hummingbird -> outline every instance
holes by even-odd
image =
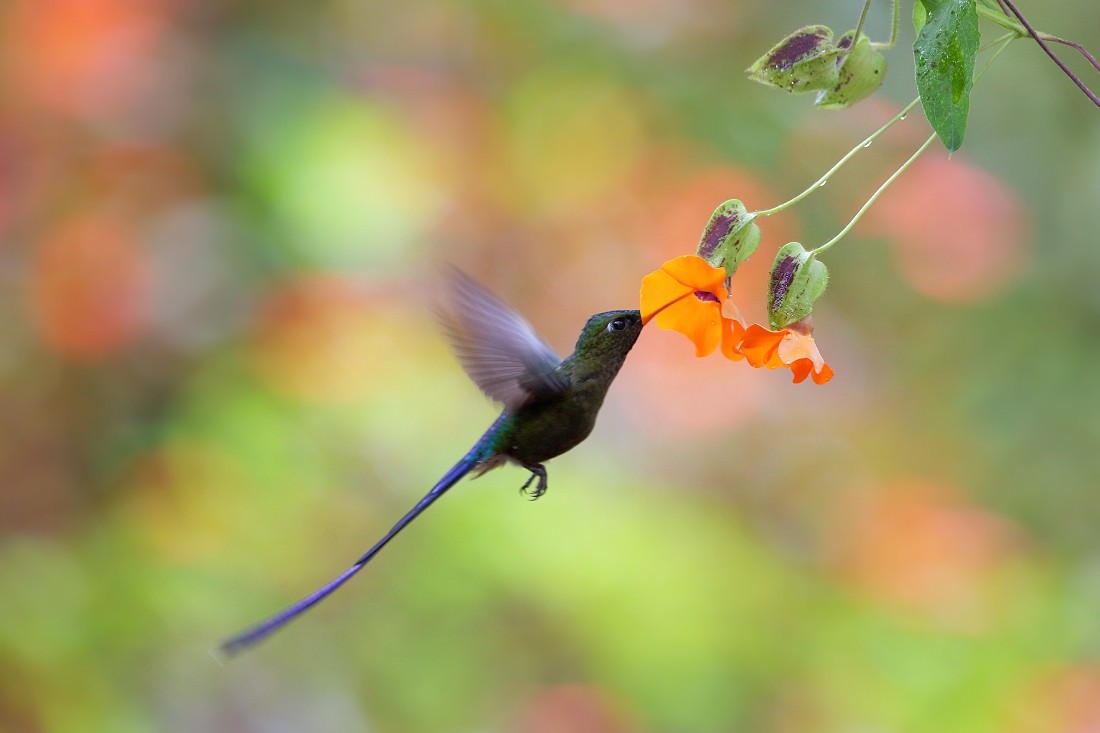
[[[561,360],[523,316],[459,271],[453,270],[448,276],[446,305],[437,315],[463,369],[487,397],[504,405],[502,412],[469,451],[447,471],[419,502],[394,524],[391,529],[343,573],[295,603],[224,641],[219,649],[229,656],[255,645],[326,598],[358,573],[386,544],[462,478],[472,472],[475,477],[506,463],[514,463],[531,473],[519,491],[534,500],[547,492],[547,473],[544,463],[580,444],[590,433],[608,390],[640,334],[643,324],[639,310],[617,310],[594,314],[587,321],[570,356]]]

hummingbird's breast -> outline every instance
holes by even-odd
[[[511,428],[503,433],[497,451],[525,465],[541,463],[564,453],[582,442],[592,431],[600,404],[592,405],[583,400],[563,399],[525,406],[514,414]]]

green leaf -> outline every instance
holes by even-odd
[[[969,97],[973,82],[975,61],[980,41],[977,12],[975,0],[918,0],[927,12],[927,21],[918,34],[914,46],[916,65],[916,83],[925,113],[931,125],[949,151],[953,152],[960,147],[965,133],[969,107]]]

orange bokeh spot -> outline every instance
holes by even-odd
[[[991,576],[1013,555],[1018,534],[1013,524],[966,501],[949,485],[929,481],[913,480],[875,488],[874,493],[842,508],[835,534],[835,555],[839,572],[847,581],[883,603],[915,611],[943,625],[960,630],[981,630],[997,609],[989,594]]]
[[[165,27],[164,4],[133,0],[20,0],[12,3],[0,16],[6,31],[3,36],[8,69],[16,71],[12,79],[13,85],[23,96],[62,112],[81,114],[110,112],[131,99],[148,73],[154,45]]]
[[[1010,713],[1010,722],[1005,728],[1008,733],[1096,733],[1100,728],[1100,668],[1085,664],[1077,664],[1057,667],[1045,670],[1014,698],[1016,703]]]
[[[561,685],[545,689],[529,701],[515,729],[527,733],[626,733],[637,729],[606,692],[594,686],[576,685]]]
[[[887,236],[893,241],[902,277],[919,293],[937,300],[952,302],[970,302],[985,299],[1010,284],[1021,271],[1031,236],[1028,207],[995,177],[968,163],[958,155],[948,160],[945,154],[920,160],[898,179],[869,212],[868,229],[874,233]]]
[[[36,314],[42,339],[61,354],[78,359],[93,360],[106,356],[125,346],[141,329],[147,298],[149,272],[146,260],[136,241],[135,233],[123,222],[96,213],[65,221],[60,228],[41,242],[35,255],[30,295],[32,308]]]
[[[354,399],[361,396],[379,359],[392,358],[379,349],[375,339],[370,310],[360,288],[351,281],[335,275],[313,274],[294,280],[275,293],[264,306],[253,341],[252,355],[254,364],[271,387],[292,398],[316,402],[336,402]]]

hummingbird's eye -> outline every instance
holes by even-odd
[[[627,326],[627,320],[621,317],[613,320],[608,324],[608,332],[617,332],[625,330]]]

